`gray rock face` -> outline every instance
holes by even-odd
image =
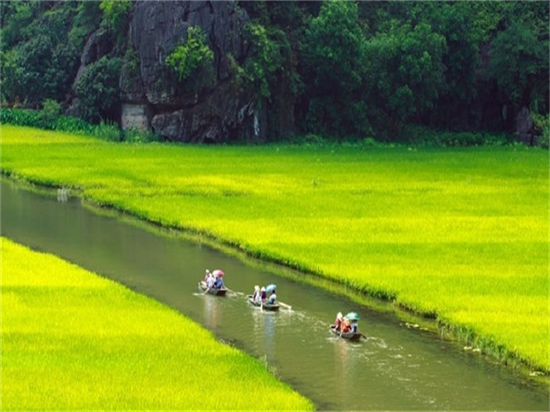
[[[130,26],[130,41],[136,51],[139,67],[137,75],[122,74],[121,81],[124,102],[147,106],[148,110],[143,111],[146,121],[154,130],[170,140],[186,142],[222,142],[240,139],[248,141],[263,141],[265,126],[258,121],[261,117],[255,107],[256,98],[253,90],[244,91],[234,86],[228,55],[241,64],[247,59],[243,33],[248,17],[233,1],[136,1]],[[214,53],[214,84],[197,92],[182,84],[164,61],[180,42],[187,41],[187,29],[198,24],[206,35],[208,45]]]
[[[145,131],[149,128],[147,121],[147,108],[145,105],[139,104],[126,103],[122,105],[121,112],[121,125],[123,129],[135,129]]]
[[[516,126],[516,134],[520,141],[528,145],[535,145],[534,123],[529,111],[526,107],[522,107],[522,109],[518,113],[515,120]]]

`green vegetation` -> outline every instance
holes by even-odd
[[[76,95],[79,99],[77,107],[80,110],[81,116],[85,121],[98,123],[103,119],[110,119],[110,113],[115,112],[120,103],[120,92],[118,83],[120,68],[122,64],[122,59],[118,58],[109,59],[104,57],[88,66],[76,84]]]
[[[206,36],[200,26],[190,26],[187,31],[187,37],[186,41],[176,47],[166,58],[166,64],[174,70],[178,76],[179,81],[181,82],[187,79],[198,70],[205,70],[209,69],[210,74],[213,75],[212,63],[213,65],[214,54],[206,42]]]
[[[67,116],[58,115],[59,105],[54,101],[47,99],[44,103],[42,110],[38,111],[19,109],[2,109],[0,112],[0,124],[5,124],[34,127],[49,130],[53,130],[81,135],[91,135],[106,140],[116,142],[121,141],[142,143],[161,140],[159,136],[152,132],[133,129],[122,130],[115,124],[101,121],[99,124],[92,124],[78,118]]]
[[[514,132],[516,115],[525,107],[534,116],[549,116],[549,2],[539,1],[470,2],[390,1],[320,1],[243,1],[235,3],[235,12],[246,22],[245,29],[226,40],[246,50],[247,58],[233,56],[221,45],[210,44],[209,28],[197,25],[159,47],[167,53],[156,81],[191,96],[217,82],[227,86],[229,100],[237,89],[265,108],[269,141],[281,141],[291,131],[314,133],[339,141],[368,137],[394,142],[407,136],[406,127],[411,125],[452,132]],[[46,99],[54,99],[73,114],[95,123],[120,120],[120,84],[140,84],[139,54],[129,37],[134,1],[0,1],[0,91],[3,105],[39,108]],[[83,75],[76,78],[87,39],[94,39],[94,53],[89,53]],[[231,73],[218,72],[219,62],[231,61]],[[119,62],[131,55],[132,79],[128,79],[128,66]],[[549,140],[543,137],[542,146]]]
[[[505,361],[517,358],[536,369],[550,371],[548,269],[549,153],[520,146],[440,149],[351,145],[236,147],[193,147],[155,144],[141,145],[110,143],[89,138],[19,127],[2,126],[2,173],[46,185],[76,188],[89,201],[127,211],[149,221],[209,235],[249,253],[336,280],[368,294],[393,300],[395,304],[439,319],[442,324],[450,325],[470,344],[477,345]]]
[[[63,2],[63,6],[56,6],[55,2],[1,2],[0,9],[2,42],[0,51],[1,55],[0,59],[2,99],[31,108],[37,108],[46,98],[64,102],[71,89],[72,81],[76,76],[79,64],[80,54],[87,36],[95,29],[100,20],[100,16],[97,2]]]
[[[120,35],[122,35],[128,24],[129,15],[133,7],[132,1],[126,0],[107,0],[99,2],[99,8],[103,13],[102,24],[109,28]]]
[[[157,302],[51,255],[34,252],[3,237],[1,243],[1,327],[2,352],[0,373],[2,384],[2,410],[268,410],[308,410],[314,410],[312,403],[275,379],[266,369],[262,362],[216,340],[213,335],[195,323]],[[212,397],[212,382],[218,382],[215,393]]]

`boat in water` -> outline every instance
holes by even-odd
[[[217,288],[213,287],[209,289],[205,281],[200,281],[198,284],[200,290],[209,294],[215,295],[218,296],[223,296],[227,293],[227,289],[225,287]]]
[[[361,337],[366,337],[365,335],[359,332],[340,332],[342,331],[336,329],[334,325],[330,325],[330,329],[332,333],[342,338],[350,340],[357,341],[361,339]]]
[[[248,302],[257,307],[260,307],[264,310],[269,311],[278,311],[280,306],[277,303],[271,304],[268,303],[260,304],[254,300],[252,295],[247,295],[247,298]]]

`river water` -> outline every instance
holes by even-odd
[[[436,335],[405,327],[394,315],[377,313],[347,299],[276,274],[269,267],[230,256],[202,244],[190,242],[165,230],[114,214],[99,214],[81,204],[77,198],[62,203],[54,196],[41,196],[2,178],[1,189],[1,235],[38,250],[50,252],[162,302],[196,321],[213,332],[217,337],[266,362],[274,374],[313,401],[319,410],[349,411],[386,410],[426,411],[430,410],[473,411],[507,411],[550,410],[548,389],[528,382],[518,373],[486,361],[478,354],[464,351],[456,344],[440,340]],[[355,343],[333,336],[327,329],[338,311],[356,311],[360,316],[360,329],[369,339]],[[254,285],[265,285],[276,283],[279,300],[292,306],[292,310],[273,313],[263,312],[247,303],[245,295],[251,293]],[[224,269],[226,286],[235,292],[223,297],[199,294],[197,284],[206,269]]]

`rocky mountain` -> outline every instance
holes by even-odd
[[[238,138],[250,142],[260,142],[265,140],[265,116],[258,107],[258,99],[254,91],[236,87],[231,65],[232,61],[242,65],[249,55],[244,36],[244,26],[249,19],[245,11],[237,6],[234,1],[137,1],[134,5],[129,24],[128,42],[135,53],[132,57],[135,64],[124,65],[120,76],[121,100],[120,122],[123,128],[151,129],[167,140],[198,143],[234,141]],[[180,44],[186,42],[189,27],[199,26],[206,35],[207,44],[214,54],[214,73],[212,82],[199,90],[188,82],[181,82],[166,64],[166,57]],[[101,50],[108,51],[101,36],[93,33],[83,51],[80,71],[84,70],[86,65],[100,57]]]

